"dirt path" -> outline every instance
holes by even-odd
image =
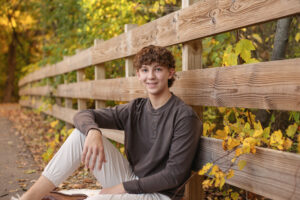
[[[38,177],[41,172],[37,170],[38,168],[34,161],[32,156],[22,139],[22,138],[14,128],[12,128],[12,123],[6,118],[0,116],[0,200],[9,200],[12,195],[21,194],[25,192],[33,183]]]

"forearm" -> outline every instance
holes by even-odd
[[[122,183],[108,188],[103,188],[100,193],[101,194],[122,194],[126,193],[126,192]]]

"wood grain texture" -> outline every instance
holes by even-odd
[[[275,200],[295,200],[299,199],[300,193],[300,155],[295,153],[283,152],[275,150],[263,148],[257,148],[257,151],[255,155],[244,155],[239,158],[242,160],[246,160],[247,164],[243,170],[239,170],[237,166],[232,167],[235,171],[234,177],[226,181],[228,184],[233,185]],[[224,156],[225,157],[215,162],[224,170],[229,168],[234,153],[227,155],[228,153],[222,149],[222,141],[217,139],[202,137],[201,145],[198,151],[198,155],[199,167],[208,162],[212,162]]]
[[[19,95],[22,96],[27,95],[46,96],[50,95],[53,91],[53,88],[50,86],[42,86],[38,87],[33,87],[21,88],[19,91]]]
[[[73,119],[74,115],[79,111],[69,108],[62,107],[57,105],[53,105],[52,108],[53,109],[43,110],[44,113],[67,122],[70,124],[75,124],[73,123]],[[124,131],[109,129],[101,129],[102,134],[106,137],[114,141],[124,144]],[[19,101],[19,103],[21,106],[33,108],[39,108],[43,103],[39,101],[36,101],[33,105],[32,102],[29,100],[23,100]]]
[[[143,47],[150,44],[164,46],[168,46],[193,40],[244,27],[296,14],[300,13],[300,0],[256,0],[204,0],[196,3],[188,7],[175,12],[143,25],[104,42],[97,43],[93,46],[52,66],[45,67],[28,75],[18,82],[20,86],[32,81],[72,71],[92,65],[98,64],[109,61],[134,55],[139,50]]]
[[[102,64],[98,65],[96,65],[95,68],[95,80],[98,80],[105,79],[105,66]],[[104,108],[106,103],[104,102],[106,101],[96,100],[95,101],[95,107],[96,109],[100,108]]]
[[[194,70],[179,73],[179,80],[175,81],[174,88],[170,88],[174,93],[182,98],[187,104],[196,105],[226,107],[235,107],[256,108],[282,110],[300,110],[300,59],[283,60],[229,67]]]
[[[293,59],[267,62],[229,67],[191,70],[183,72],[178,72],[179,79],[175,81],[174,86],[170,89],[189,105],[198,106],[238,107],[267,109],[300,111],[300,59]],[[135,76],[129,78],[124,78],[101,80],[59,85],[56,91],[53,92],[55,96],[63,97],[105,100],[129,101],[135,98],[147,96],[144,89]],[[37,94],[37,91],[43,91],[36,88],[31,94],[32,89],[20,90],[23,95],[28,95]]]

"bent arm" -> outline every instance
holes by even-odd
[[[124,105],[119,105],[112,108],[106,108],[94,110],[94,109],[83,110],[76,113],[73,119],[75,127],[80,130],[83,134],[87,135],[88,131],[92,129],[98,129],[100,132],[100,128],[116,129],[120,130],[124,130],[125,125],[127,117],[129,112],[128,110],[130,105],[128,104],[122,104]]]

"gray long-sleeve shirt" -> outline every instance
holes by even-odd
[[[124,187],[127,192],[136,194],[158,192],[172,197],[179,186],[189,177],[192,163],[200,136],[202,129],[202,124],[195,113],[190,106],[186,105],[183,101],[173,94],[169,101],[157,110],[153,108],[148,98],[139,98],[132,101],[127,104],[119,105],[112,108],[108,108],[95,110],[86,110],[78,112],[74,118],[75,127],[79,129],[82,133],[87,134],[90,129],[99,129],[104,128],[124,130],[125,134],[125,152],[134,172],[139,178],[138,180],[123,182]],[[178,198],[183,195],[183,190],[178,194]]]

